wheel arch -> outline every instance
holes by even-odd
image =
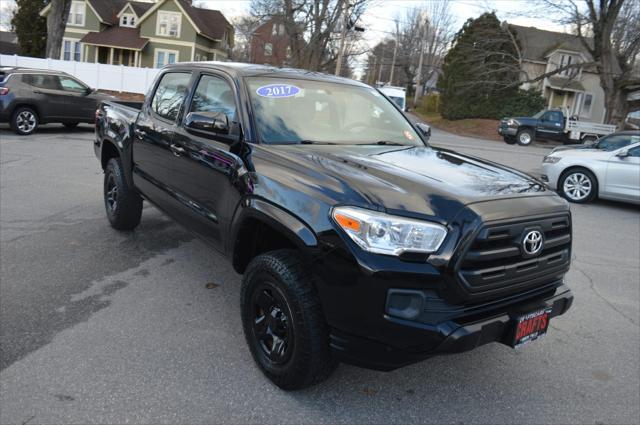
[[[40,108],[36,105],[32,103],[23,101],[21,102],[16,103],[12,109],[9,115],[10,119],[13,119],[15,112],[19,109],[23,107],[27,107],[34,110],[38,117],[38,121],[40,125],[46,122],[43,118]]]
[[[101,152],[100,155],[101,165],[103,170],[106,168],[107,164],[110,159],[115,158],[121,157],[120,151],[115,143],[108,139],[104,139],[102,142]]]
[[[264,200],[256,198],[247,198],[241,202],[233,220],[229,242],[228,251],[231,255],[233,268],[239,273],[243,273],[249,263],[255,256],[268,251],[285,248],[296,249],[304,252],[317,246],[318,242],[314,232],[302,221],[288,212]]]
[[[591,168],[587,166],[583,165],[574,164],[567,167],[561,171],[558,177],[557,186],[556,186],[558,191],[560,189],[560,185],[562,180],[565,175],[572,171],[581,170],[585,170],[589,172],[594,176],[596,188],[596,193],[599,197],[601,187],[599,178],[597,172]]]

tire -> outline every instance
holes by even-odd
[[[504,142],[510,145],[512,145],[516,143],[516,139],[512,137],[506,136],[503,137]]]
[[[581,142],[585,145],[592,143],[598,140],[598,138],[593,136],[587,136],[583,138]]]
[[[79,123],[80,122],[67,122],[62,124],[68,129],[73,129],[77,127]]]
[[[11,116],[10,127],[17,135],[29,135],[34,133],[38,129],[39,123],[39,117],[36,111],[30,107],[18,107]]]
[[[337,363],[332,357],[329,345],[329,332],[323,316],[321,305],[310,274],[304,266],[300,254],[293,250],[278,250],[259,255],[248,266],[243,278],[241,293],[241,310],[244,334],[252,355],[261,370],[274,384],[285,390],[295,390],[304,388],[325,380],[335,369]]]
[[[598,189],[598,183],[596,178],[593,173],[586,169],[582,168],[574,168],[563,173],[560,178],[558,184],[558,190],[561,195],[570,202],[584,204],[592,201],[597,197]]]
[[[516,140],[519,145],[523,146],[527,146],[531,144],[533,142],[534,138],[533,131],[530,129],[521,129],[523,130],[519,130],[516,136]]]
[[[104,182],[104,199],[107,217],[112,227],[118,230],[133,230],[140,223],[142,211],[142,199],[138,193],[131,187],[127,183],[120,158],[113,158],[109,160],[105,169]]]

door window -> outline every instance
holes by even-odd
[[[633,143],[632,136],[630,135],[619,134],[617,135],[613,135],[607,136],[603,138],[599,141],[595,147],[600,150],[610,152],[618,149],[623,148]]]
[[[58,77],[54,75],[32,74],[23,75],[23,81],[27,84],[34,87],[50,90],[59,90],[61,89]]]
[[[188,84],[191,77],[190,73],[166,73],[162,78],[158,85],[151,104],[151,108],[158,116],[171,121],[175,121],[188,90]]]
[[[71,78],[65,77],[59,77],[60,84],[63,90],[78,93],[86,93],[87,87],[83,85],[77,81]]]
[[[233,93],[229,85],[223,79],[213,76],[203,75],[200,80],[193,98],[190,111],[193,112],[222,112],[226,114],[230,120],[234,120],[236,109]]]
[[[636,146],[638,147],[633,148],[628,151],[629,155],[629,156],[634,157],[640,157],[640,146]]]

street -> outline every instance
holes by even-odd
[[[108,226],[102,199],[102,171],[92,151],[93,127],[84,125],[71,132],[58,125],[49,125],[30,137],[19,137],[0,127],[0,423],[396,423],[638,423],[640,412],[640,213],[637,206],[601,201],[586,205],[571,205],[574,229],[573,262],[566,280],[576,296],[571,311],[551,321],[549,333],[542,339],[517,350],[494,343],[464,354],[435,358],[385,374],[341,364],[328,381],[306,390],[288,393],[279,389],[264,377],[252,360],[243,336],[239,310],[240,275],[234,272],[229,262],[146,203],[141,225],[133,233],[119,233]],[[432,144],[496,161],[536,175],[549,146],[512,146],[499,142],[470,139],[433,130]]]

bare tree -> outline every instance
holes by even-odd
[[[417,73],[421,46],[424,46],[421,80],[426,82],[432,79],[441,69],[443,58],[455,34],[455,19],[451,11],[451,2],[447,0],[435,0],[422,3],[420,7],[411,8],[401,15],[396,15],[394,19],[397,23],[393,38],[385,40],[375,47],[367,60],[365,81],[372,83],[378,79],[371,73],[376,72],[375,76],[382,70],[380,74],[383,81],[391,81],[391,66],[394,66],[393,77],[394,82],[411,90]],[[426,24],[426,34],[424,44],[422,38],[424,26]],[[393,53],[396,49],[396,61],[393,60]]]
[[[640,84],[640,76],[638,72],[638,56],[640,52],[640,3],[636,0],[541,0],[543,9],[547,11],[547,16],[555,16],[558,22],[572,26],[585,49],[590,55],[597,70],[605,97],[606,116],[604,122],[621,124],[630,110],[640,110],[640,104],[627,102],[627,96],[632,89]]]
[[[262,23],[258,18],[251,16],[241,16],[234,20],[233,23],[235,30],[236,37],[232,54],[233,60],[243,62],[251,62],[251,45],[254,34],[256,30]]]
[[[350,0],[348,9],[343,7],[348,0],[252,0],[251,7],[252,16],[260,20],[266,20],[272,17],[277,17],[281,18],[290,41],[293,66],[311,70],[326,70],[334,68],[338,53],[340,41],[340,26],[343,10],[348,10],[349,17],[346,21],[350,23],[355,23],[365,10],[368,0]],[[348,31],[347,50],[348,54],[354,55],[358,52],[353,41],[359,37],[352,31]]]
[[[46,56],[50,58],[59,58],[64,34],[72,0],[51,0],[51,8],[47,17],[47,37]]]

